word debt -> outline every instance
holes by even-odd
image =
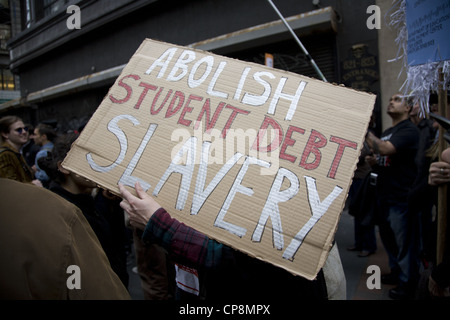
[[[215,219],[214,226],[225,230],[241,238],[246,235],[248,229],[226,221],[226,216],[233,200],[238,193],[251,197],[254,193],[254,190],[241,184],[250,166],[270,167],[272,163],[237,152],[229,158],[225,164],[218,170],[210,182],[206,186],[206,179],[208,172],[208,158],[210,154],[211,142],[207,141],[202,142],[201,162],[198,166],[198,171],[193,192],[190,192],[196,166],[195,162],[198,140],[194,135],[184,143],[170,163],[151,193],[157,197],[172,174],[180,174],[181,178],[175,208],[180,211],[184,210],[189,194],[193,193],[192,204],[190,210],[190,215],[197,215],[209,197],[232,168],[238,166],[238,161],[244,159],[236,176]],[[279,204],[293,199],[300,192],[300,181],[295,173],[285,168],[279,168],[274,178],[259,219],[255,227],[251,238],[253,242],[260,242],[265,227],[270,217],[272,226],[272,238],[274,246],[277,250],[282,250],[284,246],[284,235]],[[283,258],[292,261],[301,244],[306,236],[323,216],[334,201],[344,190],[337,185],[325,199],[321,202],[314,177],[304,176],[311,217],[293,238],[283,253]],[[140,121],[130,115],[121,115],[112,119],[108,124],[108,130],[115,135],[120,145],[120,153],[113,163],[104,167],[97,164],[91,153],[86,154],[87,162],[94,171],[102,173],[107,173],[120,165],[124,160],[128,147],[127,135],[118,125],[119,120],[127,120],[138,126]],[[138,181],[146,192],[152,187],[150,183],[132,175],[135,169],[156,131],[158,124],[150,124],[149,128],[118,182],[124,185],[134,187]],[[286,178],[289,182],[289,187],[283,189],[282,185]],[[180,159],[185,159],[184,164],[180,164]]]
[[[220,138],[226,139],[236,118],[248,116],[251,112],[231,105],[221,101],[213,111],[210,99],[199,96],[193,94],[187,95],[181,91],[175,91],[156,86],[142,81],[137,85],[127,81],[139,81],[141,77],[133,74],[122,77],[118,82],[118,86],[125,90],[121,92],[117,92],[109,95],[109,100],[115,104],[128,103],[137,90],[139,97],[133,109],[140,109],[150,90],[155,92],[150,107],[150,115],[155,116],[162,113],[165,118],[170,118],[179,114],[177,123],[179,128],[190,127],[197,131],[204,120],[205,124],[205,132],[209,134],[214,130],[220,130]],[[294,163],[298,160],[299,166],[307,170],[317,169],[321,163],[322,155],[321,150],[329,144],[326,136],[317,130],[311,130],[303,152],[299,158],[288,150],[293,148],[297,141],[296,137],[308,135],[305,129],[290,124],[285,133],[281,124],[275,119],[266,115],[260,126],[257,137],[250,147],[258,152],[278,152],[280,159]],[[332,135],[329,140],[336,148],[336,152],[328,173],[328,177],[334,179],[346,148],[357,150],[357,143],[344,138]],[[276,132],[267,144],[263,145],[260,141],[268,141],[265,136],[268,131]],[[222,128],[216,129],[217,121],[222,118],[226,119]],[[197,116],[192,117],[191,115],[195,109],[199,110]]]

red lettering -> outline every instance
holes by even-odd
[[[190,107],[189,104],[192,100],[201,101],[203,100],[203,97],[198,96],[191,94],[188,98],[184,108],[183,109],[180,116],[179,121],[178,119],[178,124],[183,124],[181,125],[189,126],[192,122],[193,121],[189,120],[184,119],[184,117],[187,112],[191,113],[193,109],[193,107]]]
[[[166,95],[165,99],[164,100],[160,107],[156,110],[154,110],[155,105],[161,93],[164,89],[162,86],[160,89],[153,100],[150,111],[151,114],[154,115],[158,114],[165,105],[167,101],[170,97],[172,93],[172,92],[171,88]]]
[[[185,97],[183,92],[179,91],[176,91],[173,97],[166,113],[165,118],[167,118],[171,117],[179,111],[179,110],[182,106],[184,102]],[[178,99],[178,104],[176,108],[174,110],[173,106],[174,106],[177,99]]]
[[[339,146],[329,171],[328,176],[329,178],[333,178],[334,180],[339,165],[343,155],[345,147],[349,147],[356,150],[357,146],[357,143],[341,138],[333,136],[331,136],[330,141],[336,143],[338,143]]]
[[[283,138],[283,132],[282,128],[277,121],[270,117],[266,116],[258,132],[258,135],[251,148],[253,150],[264,152],[270,152],[278,148]],[[278,133],[278,136],[275,136],[271,142],[265,147],[261,147],[260,143],[262,139],[265,135],[269,125],[275,129]]]
[[[112,96],[112,94],[109,96],[110,100],[114,103],[121,104],[127,102],[130,98],[132,94],[132,88],[122,81],[127,78],[132,78],[135,80],[140,80],[140,76],[136,75],[131,74],[131,75],[124,76],[123,78],[119,80],[118,85],[119,86],[125,88],[127,95],[122,99],[118,99]]]
[[[159,87],[143,82],[142,81],[139,85],[140,87],[144,87],[144,89],[139,98],[139,99],[134,108],[137,109],[139,109],[143,100],[147,94],[149,89],[150,89],[154,91]]]
[[[239,113],[247,115],[251,112],[229,105],[228,105],[225,107],[233,110],[233,111],[225,125],[222,131],[221,136],[222,138],[226,138],[227,132],[234,120]]]
[[[292,146],[295,144],[296,140],[291,138],[293,132],[297,132],[301,134],[305,134],[305,130],[301,128],[293,126],[289,126],[288,130],[287,131],[286,136],[280,151],[280,159],[288,160],[289,161],[293,163],[296,161],[297,157],[294,156],[286,153],[286,150],[288,146]]]
[[[206,122],[206,132],[209,133],[209,132],[213,127],[214,129],[215,124],[225,105],[225,102],[221,102],[216,109],[212,118],[211,120],[210,117],[210,100],[208,97],[205,102],[195,124],[194,129],[198,129],[199,126],[201,122],[203,115],[204,114],[205,114]]]
[[[312,170],[317,168],[320,164],[322,155],[319,149],[327,145],[327,140],[324,135],[317,131],[313,129],[307,143],[301,158],[300,166],[308,170]],[[307,160],[312,152],[315,158],[313,162],[307,163]]]

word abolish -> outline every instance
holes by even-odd
[[[238,152],[231,156],[207,185],[206,181],[211,142],[205,140],[202,145],[202,152],[195,185],[194,192],[190,192],[194,173],[198,139],[194,136],[185,142],[160,178],[153,191],[153,195],[157,196],[172,174],[181,174],[181,179],[175,208],[180,211],[184,210],[189,194],[193,194],[192,205],[190,209],[190,215],[198,215],[201,209],[212,193],[234,166],[239,167],[238,161],[243,159],[237,175],[234,176],[232,184],[215,218],[214,225],[242,238],[247,232],[247,228],[227,222],[225,218],[233,200],[239,192],[250,197],[255,193],[252,188],[242,185],[245,176],[250,166],[270,167],[272,163],[253,157],[244,155]],[[270,190],[258,221],[255,225],[251,240],[259,243],[269,218],[271,218],[273,243],[276,249],[280,250],[284,249],[284,238],[279,204],[290,200],[298,194],[300,189],[300,181],[295,173],[285,168],[279,168],[271,186]],[[323,201],[320,200],[315,178],[304,176],[307,190],[309,206],[311,210],[312,216],[293,238],[283,253],[283,259],[292,260],[306,236],[327,211],[336,198],[340,195],[343,189],[337,185]],[[128,147],[127,134],[117,125],[120,120],[129,120],[135,125],[139,125],[139,121],[131,115],[118,115],[108,123],[108,130],[115,135],[120,145],[120,152],[117,158],[111,165],[101,166],[96,163],[91,153],[87,153],[87,161],[93,170],[103,173],[109,172],[117,167],[122,168],[121,164],[125,158]],[[157,130],[157,124],[150,124],[148,129],[135,153],[118,182],[124,185],[133,187],[138,181],[146,191],[151,188],[151,184],[133,175],[134,170],[140,161],[144,151]],[[289,187],[283,189],[282,185],[285,180],[289,181]],[[185,159],[184,163],[180,163],[180,159]]]
[[[280,98],[291,102],[290,106],[284,120],[292,120],[303,92],[307,84],[304,80],[299,82],[295,94],[284,92],[284,88],[288,79],[282,76],[279,80],[275,90],[273,90],[272,85],[268,80],[272,80],[277,77],[272,73],[267,71],[260,71],[254,72],[251,76],[254,80],[246,82],[253,68],[245,67],[242,72],[236,88],[233,88],[233,93],[228,89],[228,91],[216,89],[217,82],[220,82],[220,77],[226,68],[228,62],[224,61],[216,62],[214,57],[209,55],[197,60],[196,53],[190,50],[183,50],[170,71],[169,66],[179,49],[174,47],[168,49],[157,59],[152,64],[147,70],[145,74],[149,75],[153,73],[157,73],[157,79],[164,78],[167,82],[187,81],[188,88],[196,88],[205,83],[207,86],[206,93],[210,96],[225,99],[231,98],[246,105],[253,106],[262,106],[270,100],[270,102],[267,113],[274,115]],[[258,88],[258,84],[263,92],[259,94],[252,92],[244,92],[246,87]]]

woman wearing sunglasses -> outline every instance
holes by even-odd
[[[39,186],[43,186],[38,180],[34,180],[33,172],[24,159],[20,151],[21,147],[28,141],[28,130],[21,119],[16,116],[6,116],[0,119],[0,177],[16,180],[22,182],[30,182]]]

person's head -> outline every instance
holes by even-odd
[[[440,112],[438,110],[438,105],[436,104],[432,104],[430,108],[431,109],[431,113],[436,113]],[[434,122],[432,124],[435,129],[438,129],[439,127],[439,123],[433,119],[430,119]]]
[[[21,118],[14,116],[5,116],[0,119],[0,131],[2,144],[4,142],[8,143],[13,146],[18,152],[22,146],[28,141],[28,128],[26,128]]]
[[[34,126],[32,124],[28,123],[27,124],[26,122],[25,127],[28,128],[28,138],[29,142],[31,139],[34,143]]]
[[[39,166],[46,172],[50,179],[58,183],[67,190],[75,194],[90,192],[91,189],[95,187],[94,183],[84,178],[69,171],[62,167],[62,163],[73,143],[79,135],[75,133],[67,133],[57,137],[54,142],[54,146],[51,152],[48,153],[47,157],[40,158],[38,161]]]
[[[34,130],[34,136],[33,138],[36,145],[42,146],[50,141],[54,140],[56,136],[56,134],[52,126],[45,124],[39,124]]]
[[[397,93],[390,98],[389,103],[387,110],[388,115],[394,120],[403,120],[408,118],[411,111],[413,107],[411,101],[409,101],[406,97],[399,93]]]
[[[420,107],[419,103],[415,103],[410,113],[409,112],[409,117],[412,122],[416,125],[420,124],[419,123],[423,118],[420,114]]]

